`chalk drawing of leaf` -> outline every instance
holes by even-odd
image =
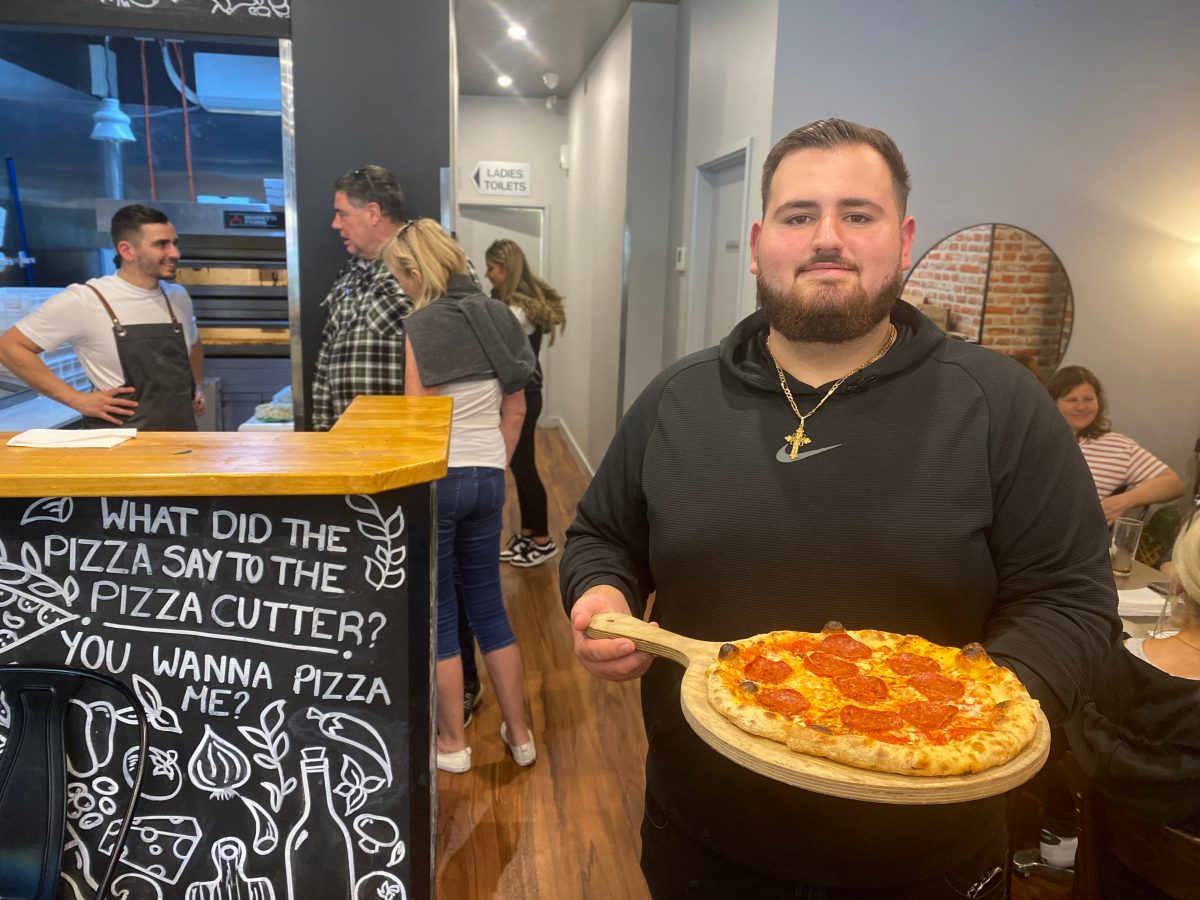
[[[135,694],[145,709],[149,723],[158,730],[171,733],[182,734],[182,730],[176,712],[164,706],[160,695],[154,685],[141,676],[134,673],[133,677]]]
[[[366,495],[347,495],[345,499],[348,506],[355,511],[367,515],[379,516],[379,511],[378,506],[370,496]]]
[[[23,515],[20,524],[24,525],[36,521],[44,521],[64,524],[70,519],[73,512],[73,500],[69,497],[53,497],[39,499],[30,505]]]
[[[391,854],[386,865],[389,867],[393,867],[398,864],[404,859],[406,851],[406,846],[404,841],[400,840],[393,846]]]
[[[35,550],[31,544],[25,543],[22,547],[21,555],[24,566],[31,572],[41,573],[41,562]]]

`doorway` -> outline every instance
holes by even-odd
[[[485,292],[490,292],[490,285],[484,277],[486,249],[497,239],[510,239],[520,246],[533,272],[549,281],[545,265],[544,224],[545,210],[541,207],[523,207],[477,204],[460,204],[457,225],[457,236],[460,244],[476,268]]]
[[[750,149],[751,141],[748,137],[744,142],[727,152],[697,167],[694,191],[692,242],[692,262],[690,268],[685,352],[692,352],[718,343],[749,310],[744,307],[746,275],[749,262],[747,223]]]

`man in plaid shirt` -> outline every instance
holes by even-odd
[[[345,263],[323,303],[328,309],[313,384],[312,429],[328,431],[355,396],[403,394],[404,379],[405,337],[403,318],[413,310],[411,301],[378,257],[383,246],[405,225],[403,194],[393,174],[379,165],[368,165],[343,174],[335,183],[333,229],[338,232],[352,257]]]

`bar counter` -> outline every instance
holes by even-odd
[[[432,695],[437,480],[446,474],[451,412],[449,398],[359,397],[329,433],[143,433],[112,449],[49,449],[0,446],[0,665],[67,666],[97,671],[126,683],[149,718],[148,776],[112,889],[137,897],[267,896],[282,900],[359,900],[366,897],[432,897],[435,799]],[[15,770],[27,773],[12,796],[35,788],[64,795],[43,805],[67,810],[60,877],[88,897],[119,830],[139,753],[136,721],[119,693],[85,685],[37,719],[12,710],[32,708],[29,691],[0,699],[0,746],[16,754]],[[66,779],[41,778],[29,735],[64,733]],[[41,859],[52,838],[21,834],[0,848],[0,895],[9,896],[3,879],[17,857]],[[0,819],[13,821],[0,784]]]
[[[76,496],[93,497],[117,494],[128,497],[175,496],[248,496],[357,493],[372,494],[440,479],[446,474],[451,401],[441,397],[361,397],[355,400],[329,433],[146,432],[112,449],[61,449],[8,447],[12,433],[0,433],[0,497]]]

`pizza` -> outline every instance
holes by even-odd
[[[792,750],[873,771],[922,776],[958,775],[984,771],[1012,760],[1035,737],[1039,707],[1012,672],[992,661],[981,644],[973,643],[961,649],[935,644],[921,637],[873,630],[848,631],[833,621],[820,632],[777,631],[722,645],[713,664],[706,670],[708,699],[715,710],[746,732],[786,744]]]

